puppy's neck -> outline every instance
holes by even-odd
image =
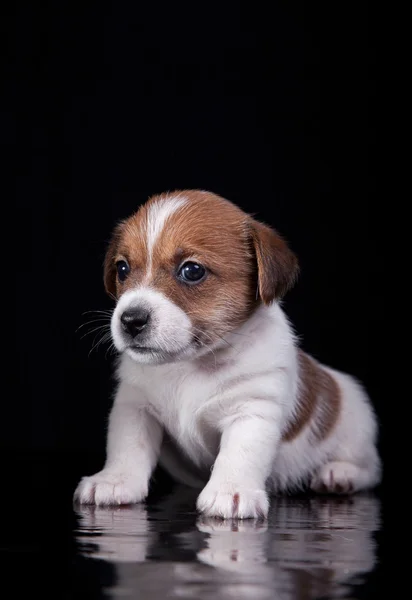
[[[193,364],[202,371],[206,371],[211,373],[236,364],[240,354],[245,350],[256,344],[265,330],[267,330],[269,325],[276,317],[277,312],[281,310],[279,305],[275,303],[269,306],[259,305],[245,323],[223,336],[219,341],[217,345],[191,360]]]

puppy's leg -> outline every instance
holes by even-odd
[[[342,409],[340,418],[337,423],[339,441],[335,450],[329,452],[324,464],[320,466],[313,475],[310,485],[313,490],[319,493],[347,494],[371,488],[378,484],[381,478],[382,467],[377,448],[377,440],[378,430],[377,421],[369,398],[360,384],[349,375],[328,369],[339,385],[342,396]]]
[[[251,400],[240,404],[233,412],[233,417],[226,417],[222,423],[223,429],[219,453],[213,467],[211,478],[199,496],[197,502],[197,509],[207,516],[225,518],[267,518],[269,502],[265,488],[266,480],[270,474],[280,437],[278,406],[272,401]]]
[[[148,493],[149,481],[159,455],[162,436],[162,429],[155,419],[141,406],[137,405],[136,398],[138,391],[121,382],[119,387],[109,420],[106,463],[102,471],[92,476],[84,477],[80,482],[74,494],[75,500],[85,504],[109,505],[130,504],[139,502],[145,499]]]
[[[349,494],[373,487],[378,483],[379,479],[378,470],[373,466],[360,466],[356,464],[342,460],[342,461],[335,460],[322,466],[316,475],[312,478],[311,485],[311,489],[318,493],[345,494]]]

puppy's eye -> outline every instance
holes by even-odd
[[[197,263],[188,261],[182,265],[178,272],[178,277],[186,283],[192,284],[197,283],[204,279],[206,273],[206,269],[201,265]]]
[[[124,282],[126,279],[130,271],[130,268],[126,261],[122,260],[116,263],[117,272],[118,278],[120,282]]]

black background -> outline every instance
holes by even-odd
[[[152,194],[178,188],[201,188],[219,193],[277,228],[288,240],[300,259],[301,273],[297,286],[287,297],[284,305],[306,350],[333,367],[351,372],[365,383],[381,420],[384,400],[377,363],[380,353],[376,335],[381,323],[377,295],[378,265],[373,258],[379,249],[369,206],[375,195],[375,174],[370,164],[374,141],[374,60],[365,2],[358,3],[355,9],[329,2],[306,6],[298,2],[274,2],[264,8],[248,4],[215,9],[209,4],[185,6],[132,3],[59,3],[20,5],[7,30],[12,40],[9,65],[12,83],[6,90],[5,131],[18,155],[14,207],[17,236],[9,258],[14,284],[6,286],[16,308],[10,319],[14,344],[7,374],[13,391],[11,400],[2,403],[1,443],[9,452],[63,452],[82,473],[91,460],[97,468],[104,456],[106,418],[111,404],[112,358],[105,344],[89,354],[94,336],[81,337],[87,327],[76,329],[88,320],[85,311],[112,308],[102,285],[102,261],[112,227],[121,218],[126,217]],[[381,449],[384,453],[385,430],[381,425]]]
[[[106,420],[112,402],[112,358],[104,344],[90,353],[94,335],[83,336],[88,311],[113,308],[103,289],[102,266],[106,246],[115,222],[133,212],[151,194],[179,188],[202,188],[221,194],[277,228],[287,238],[300,259],[301,277],[284,304],[305,349],[317,358],[362,380],[373,400],[381,425],[380,450],[388,466],[388,436],[383,418],[387,369],[382,367],[384,297],[394,284],[381,256],[390,246],[388,228],[379,229],[374,148],[379,135],[375,107],[375,58],[366,1],[352,4],[287,2],[185,5],[130,2],[72,2],[21,2],[4,6],[2,22],[7,51],[2,102],[2,139],[16,168],[8,170],[8,161],[3,163],[4,177],[13,173],[13,193],[2,202],[2,232],[6,247],[3,266],[3,388],[0,433],[2,464],[2,566],[16,592],[26,583],[31,592],[58,581],[51,597],[71,597],[68,589],[78,581],[88,599],[112,575],[108,565],[97,570],[79,561],[73,532],[77,526],[70,499],[80,476],[100,470],[104,459]],[[372,597],[376,598],[384,572],[380,566],[372,581]],[[380,564],[383,559],[383,532],[378,534]],[[391,202],[385,202],[385,215],[390,216]]]

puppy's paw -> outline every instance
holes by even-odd
[[[146,497],[148,493],[148,484],[140,482],[133,477],[117,472],[107,470],[103,470],[93,476],[83,477],[77,487],[74,494],[74,501],[83,504],[94,504],[100,506],[127,505],[134,504],[143,501]]]
[[[328,463],[322,467],[318,473],[313,478],[311,482],[311,489],[318,493],[343,494],[350,494],[356,491],[358,487],[357,483],[359,478],[360,471],[358,467],[351,463],[337,461]]]
[[[231,483],[217,484],[213,482],[209,482],[200,494],[197,501],[197,508],[204,516],[228,519],[266,519],[269,508],[269,502],[267,494],[264,490]]]

